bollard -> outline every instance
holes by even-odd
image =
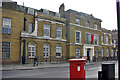
[[[85,64],[86,59],[70,59],[68,60],[70,64],[70,80],[85,80],[85,75],[86,63]]]
[[[102,71],[98,71],[98,80],[104,80],[102,79],[103,77]]]

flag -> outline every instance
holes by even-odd
[[[92,33],[91,38],[91,44],[93,44],[93,40],[94,38]]]

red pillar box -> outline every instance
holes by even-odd
[[[85,74],[86,62],[85,64],[86,59],[71,59],[67,60],[70,62],[70,80],[85,80]]]

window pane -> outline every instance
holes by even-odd
[[[86,27],[89,27],[90,24],[88,20],[86,23]]]
[[[43,53],[44,58],[48,58],[50,53],[49,54],[49,49],[50,49],[48,44],[44,44],[43,52],[44,54]]]
[[[62,51],[61,50],[61,46],[59,45],[57,45],[56,48],[56,56],[59,56],[60,58]]]
[[[80,58],[80,48],[76,48],[76,58]]]
[[[61,38],[62,36],[62,28],[61,27],[57,27],[57,31],[56,36],[57,38]]]
[[[94,44],[97,45],[98,45],[98,35],[94,35]]]
[[[50,36],[50,26],[48,24],[44,24],[44,36]]]
[[[10,58],[10,42],[2,42],[2,58]]]
[[[10,34],[11,32],[11,19],[7,18],[3,18],[3,24],[2,29],[2,33]]]
[[[28,50],[29,57],[34,57],[35,55],[35,47],[34,43],[29,43],[28,47],[29,45]]]
[[[94,24],[94,29],[98,30],[96,29],[98,28],[97,24]]]
[[[98,50],[95,50],[95,58],[98,58]]]
[[[80,43],[80,32],[76,32],[76,43]]]
[[[102,52],[102,58],[103,56],[103,48],[101,52]]]
[[[101,43],[103,43],[103,36],[101,36]]]
[[[106,54],[107,58],[109,55],[109,51],[110,50],[106,49]]]
[[[80,25],[80,20],[78,19],[76,19],[76,24]]]
[[[90,44],[90,34],[86,34],[86,44]]]
[[[106,36],[106,44],[108,44],[108,36]]]
[[[31,23],[29,23],[29,33],[32,33],[33,31],[33,24]]]

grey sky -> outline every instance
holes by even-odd
[[[79,12],[83,12],[88,14],[92,14],[93,16],[102,20],[102,24],[101,25],[102,27],[110,30],[115,29],[117,29],[117,22],[116,7],[116,0],[14,0],[12,1],[17,1],[19,5],[23,5],[23,1],[25,6],[37,9],[41,9],[41,8],[49,10],[56,12],[59,12],[59,7],[63,2],[65,5],[65,10],[71,9],[75,10]]]

